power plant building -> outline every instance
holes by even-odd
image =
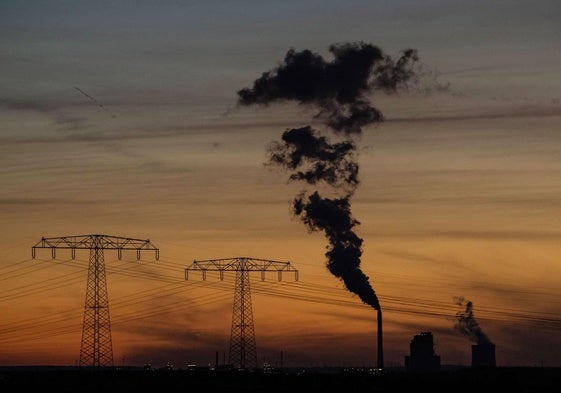
[[[434,372],[440,370],[440,356],[435,354],[432,332],[423,332],[414,336],[410,343],[410,355],[405,357],[405,367],[408,371],[417,372]]]

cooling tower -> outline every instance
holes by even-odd
[[[472,346],[472,367],[496,367],[495,352],[495,344],[477,344]]]

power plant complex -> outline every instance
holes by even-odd
[[[123,250],[134,250],[139,261],[142,250],[155,252],[155,258],[159,260],[159,249],[147,240],[94,234],[47,238],[44,237],[32,247],[32,258],[36,257],[37,249],[49,249],[52,260],[56,258],[56,249],[71,249],[71,258],[75,259],[76,249],[85,249],[90,251],[82,336],[79,367],[114,367],[113,358],[108,296],[104,260],[104,250],[116,250],[120,260]],[[185,269],[185,279],[189,280],[189,272],[200,272],[204,281],[208,272],[218,272],[222,281],[226,272],[230,271],[236,274],[229,356],[228,365],[235,369],[258,369],[249,276],[249,272],[254,271],[260,272],[263,280],[266,271],[276,271],[280,282],[283,273],[294,273],[294,279],[298,281],[298,271],[288,262],[243,257],[195,261]],[[410,345],[410,354],[404,357],[404,366],[407,371],[418,372],[435,372],[440,370],[441,364],[440,356],[435,353],[433,335],[429,330],[413,336]],[[488,341],[473,345],[471,367],[496,367],[495,345]],[[384,370],[384,364],[382,311],[378,303],[377,312],[377,370]],[[469,313],[461,315],[458,319],[464,326],[475,326],[471,312],[471,303],[469,303]]]

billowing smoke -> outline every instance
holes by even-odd
[[[455,328],[459,330],[463,335],[467,336],[469,340],[479,345],[480,344],[492,345],[493,344],[484,332],[483,332],[475,318],[473,312],[473,303],[462,297],[458,297],[454,299],[458,306],[465,307],[465,310],[457,312],[456,319]]]
[[[309,125],[284,131],[280,141],[272,142],[268,149],[269,157],[268,164],[280,167],[290,172],[289,180],[303,182],[319,189],[301,192],[292,202],[293,213],[305,223],[310,231],[323,231],[330,244],[326,253],[328,271],[343,281],[348,290],[358,295],[364,303],[380,311],[380,304],[367,276],[360,269],[363,241],[355,232],[356,226],[361,223],[352,216],[350,200],[359,184],[359,168],[355,138],[361,134],[364,127],[384,121],[382,113],[370,103],[373,92],[394,93],[415,81],[418,58],[415,49],[404,50],[396,61],[376,46],[363,42],[332,44],[328,49],[333,58],[330,62],[311,50],[296,51],[292,49],[287,52],[283,61],[275,68],[262,74],[251,87],[238,90],[238,106],[266,105],[291,101],[314,110],[313,119],[326,126],[324,133],[331,131],[340,140],[332,142],[328,136]],[[320,194],[320,189],[335,195],[331,197]]]

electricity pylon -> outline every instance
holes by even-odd
[[[118,253],[118,259],[122,260],[122,250],[136,250],[136,258],[140,260],[141,250],[154,250],[156,259],[159,259],[159,250],[151,244],[149,240],[145,240],[94,234],[95,235],[84,235],[60,237],[43,238],[32,247],[32,258],[36,257],[36,248],[50,248],[52,260],[56,258],[56,249],[71,249],[71,259],[75,259],[76,249],[89,249],[90,251],[87,283],[79,366],[103,367],[113,367],[113,356],[109,310],[109,305],[104,258],[104,249],[116,249]]]
[[[194,261],[185,271],[185,279],[188,280],[188,271],[201,271],[203,280],[206,280],[206,271],[219,271],[220,280],[223,280],[225,271],[236,271],[231,333],[229,353],[229,364],[240,369],[249,369],[257,367],[257,356],[254,327],[250,288],[249,271],[261,271],[261,281],[265,280],[265,271],[278,271],[278,281],[282,281],[282,272],[294,272],[296,282],[298,278],[298,270],[294,269],[289,262],[284,262],[243,257]]]

